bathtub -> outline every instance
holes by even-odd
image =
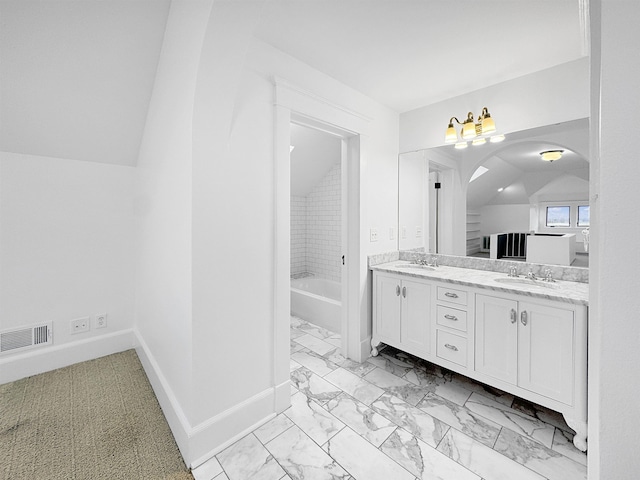
[[[336,333],[341,333],[341,287],[340,283],[329,280],[311,277],[291,280],[291,314]]]

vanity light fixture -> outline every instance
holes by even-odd
[[[541,158],[546,161],[552,162],[561,158],[563,153],[564,153],[564,150],[550,150],[546,151],[540,152]]]
[[[475,122],[473,112],[469,112],[467,118],[461,123],[456,117],[451,117],[446,131],[445,138],[445,143],[455,143],[455,148],[459,149],[466,148],[468,140],[472,140],[474,146],[485,144],[488,136],[496,131],[495,123],[488,110],[485,106]],[[494,135],[490,137],[490,141],[494,143],[504,140],[504,135]],[[458,125],[462,125],[459,136],[454,124],[454,120]]]

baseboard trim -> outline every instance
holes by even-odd
[[[233,443],[271,419],[275,417],[274,408],[275,388],[269,388],[230,408],[196,425],[192,426],[154,357],[140,333],[134,329],[137,346],[136,350],[181,453],[186,465],[192,468],[196,468]]]
[[[0,359],[0,385],[27,377],[43,373],[86,361],[134,348],[136,341],[133,329],[127,329],[82,340],[30,350],[26,352],[7,356]]]

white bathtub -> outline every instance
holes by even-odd
[[[310,277],[291,280],[291,314],[336,333],[341,333],[341,287],[340,283],[329,280]]]

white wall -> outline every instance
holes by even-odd
[[[137,170],[135,215],[137,231],[136,262],[136,326],[141,344],[139,354],[179,446],[187,463],[194,457],[190,436],[194,436],[192,428],[195,423],[192,406],[194,402],[192,348],[192,128],[193,106],[201,48],[212,2],[173,1],[171,8],[141,147]]]
[[[508,232],[526,232],[530,231],[529,218],[529,204],[518,204],[514,205],[488,205],[484,206],[479,210],[481,235],[490,235],[495,233]]]
[[[640,457],[637,453],[637,436],[640,429],[640,418],[635,407],[640,390],[640,378],[637,373],[640,362],[640,324],[637,320],[640,309],[638,270],[640,259],[637,242],[640,237],[637,208],[637,146],[620,127],[620,120],[632,118],[640,108],[637,86],[640,82],[640,63],[629,61],[629,46],[637,44],[639,37],[640,5],[637,1],[592,0],[590,4],[592,17],[591,28],[593,67],[591,77],[592,84],[591,105],[593,110],[591,131],[593,159],[590,172],[592,225],[590,263],[589,393],[589,478],[593,480],[636,479],[640,468]]]
[[[1,360],[12,367],[4,366],[1,381],[15,379],[15,374],[34,374],[84,360],[75,349],[77,344],[132,329],[133,323],[134,298],[133,237],[133,168],[73,160],[0,152],[0,331],[52,321],[54,345],[30,351],[30,355],[42,358],[36,366],[27,359],[23,370],[14,354],[5,354]],[[90,332],[70,335],[70,321],[80,317],[90,317]],[[95,314],[108,313],[108,328],[95,330]],[[95,347],[94,356],[105,352]]]

